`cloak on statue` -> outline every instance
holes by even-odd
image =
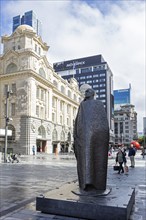
[[[84,190],[88,190],[88,187],[98,190],[106,190],[107,168],[108,155],[109,137],[109,129],[107,117],[104,107],[102,102],[97,100],[91,99],[93,100],[85,100],[81,102],[75,122],[74,133],[74,148],[75,154],[77,161],[77,168],[79,184],[80,189]]]

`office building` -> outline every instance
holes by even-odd
[[[79,84],[79,88],[82,88],[83,85],[89,86],[94,89],[94,90],[96,94],[96,99],[97,99],[103,102],[105,109],[106,110],[109,123],[110,131],[110,142],[114,144],[114,110],[113,89],[113,76],[112,72],[109,67],[108,64],[101,55],[96,55],[94,56],[86,57],[77,59],[54,63],[53,66],[54,70],[65,79],[69,81],[71,77],[73,77],[77,80]]]
[[[115,131],[115,145],[119,145],[124,144],[124,145],[129,147],[132,140],[137,140],[138,136],[137,129],[137,114],[134,109],[134,105],[128,104],[126,105],[122,105],[120,109],[114,111]]]
[[[14,18],[13,16],[13,26],[12,31],[14,32],[17,27],[21,25],[28,25],[32,27],[34,27],[32,28],[36,31],[37,35],[41,36],[42,28],[41,22],[38,20],[34,12],[32,11],[28,11],[27,13],[26,11],[22,17],[19,15],[15,16]]]
[[[6,35],[2,37],[2,42],[4,46],[3,54],[0,57],[0,101],[1,105],[0,112],[0,129],[5,129],[6,119],[6,110],[7,102],[8,100],[8,118],[12,118],[12,121],[8,120],[8,130],[12,130],[12,136],[8,136],[8,151],[12,151],[15,153],[28,154],[32,154],[32,148],[34,145],[37,152],[55,153],[56,152],[68,152],[72,149],[73,139],[73,126],[79,104],[81,100],[81,95],[79,90],[77,81],[72,78],[69,83],[56,73],[48,61],[46,55],[48,51],[49,47],[36,33],[32,27],[27,25],[22,25],[17,27],[15,31],[10,36]],[[4,137],[0,137],[1,152],[4,150],[5,142]],[[7,100],[7,96],[8,87],[12,92]]]
[[[129,88],[125,89],[114,90],[114,110],[116,110],[120,109],[121,104],[122,105],[131,104],[131,85],[129,85]]]

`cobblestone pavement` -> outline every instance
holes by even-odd
[[[37,196],[44,193],[59,187],[66,183],[77,179],[76,166],[76,161],[73,155],[64,155],[60,156],[50,155],[39,155],[34,157],[32,156],[26,157],[22,155],[20,163],[10,164],[0,164],[0,184],[1,188],[0,193],[0,207],[1,205],[0,214],[0,220],[50,220],[54,219],[63,220],[78,220],[75,218],[60,216],[45,214],[35,210],[35,200]],[[146,220],[146,160],[141,157],[140,153],[137,153],[136,158],[136,168],[130,168],[129,166],[129,171],[128,175],[123,174],[119,175],[113,170],[113,166],[115,163],[115,159],[110,158],[108,162],[108,172],[107,185],[113,187],[117,186],[120,187],[134,187],[136,190],[136,200],[131,213],[129,220]],[[128,165],[130,165],[129,160],[128,161]]]

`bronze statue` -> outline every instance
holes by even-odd
[[[74,133],[74,148],[75,154],[77,161],[77,170],[78,174],[79,186],[80,190],[85,191],[89,191],[106,190],[107,168],[108,155],[109,135],[109,129],[107,117],[102,101],[94,100],[94,90],[89,88],[85,92],[85,99],[81,102],[75,122]]]

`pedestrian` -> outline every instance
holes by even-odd
[[[130,159],[131,165],[130,167],[134,168],[135,166],[135,150],[133,144],[130,145],[130,146],[128,155]]]
[[[141,149],[142,153],[141,154],[144,160],[145,153],[145,150],[143,146]]]
[[[121,173],[119,172],[124,173],[123,163],[124,161],[124,153],[123,153],[121,148],[120,147],[116,156],[116,163],[119,163],[119,169],[118,174],[119,174]]]
[[[32,150],[34,156],[35,154],[35,146],[33,144]]]

